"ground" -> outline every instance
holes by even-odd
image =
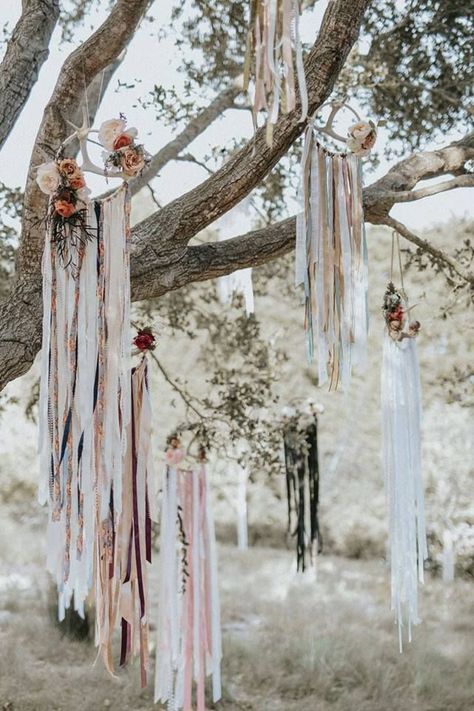
[[[474,707],[474,603],[471,583],[459,579],[448,585],[437,579],[428,578],[421,595],[422,624],[415,629],[414,640],[400,656],[392,616],[388,608],[387,570],[383,561],[348,560],[341,557],[320,556],[316,574],[295,575],[292,551],[253,547],[244,553],[229,545],[220,547],[220,582],[222,602],[224,699],[214,708],[229,711],[468,711]],[[0,572],[0,710],[5,711],[98,711],[109,707],[117,711],[142,711],[153,708],[152,685],[140,692],[138,668],[132,667],[114,679],[107,675],[100,660],[94,665],[95,649],[91,643],[70,641],[52,623],[47,601],[47,580],[38,561],[19,566],[4,566]]]

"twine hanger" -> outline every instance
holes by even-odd
[[[395,240],[397,245],[398,263],[400,275],[400,281],[401,291],[403,296],[407,301],[407,296],[405,291],[403,277],[403,269],[402,265],[399,235],[397,231],[393,230],[392,233],[391,261],[390,270],[390,280],[393,284],[394,263],[395,247]]]

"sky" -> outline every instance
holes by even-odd
[[[157,122],[153,109],[145,110],[138,104],[138,99],[145,97],[155,84],[182,87],[182,76],[177,71],[179,56],[174,46],[175,30],[171,30],[167,37],[158,37],[160,28],[168,25],[173,0],[161,0],[152,7],[153,22],[145,22],[129,46],[126,57],[105,94],[95,125],[122,112],[127,116],[129,125],[136,126],[147,150],[153,153],[173,138],[173,128]],[[77,32],[73,44],[59,44],[60,30],[56,29],[51,46],[51,53],[41,72],[30,98],[6,144],[0,152],[0,180],[11,186],[24,186],[31,152],[44,108],[51,94],[62,64],[68,55],[105,17],[102,2],[97,2],[84,27]],[[393,216],[403,221],[414,230],[421,230],[434,224],[447,221],[453,216],[472,216],[467,189],[458,189],[413,203],[396,206],[392,212]],[[191,150],[197,156],[203,156],[217,145],[225,145],[235,137],[252,137],[252,125],[250,111],[228,111],[192,144]],[[160,201],[163,205],[196,185],[207,177],[206,170],[195,165],[172,162],[152,184]],[[311,14],[306,14],[302,27],[303,41],[313,41],[327,0],[322,0]],[[233,219],[224,220],[225,228],[235,233],[247,231],[249,218],[247,210],[236,210]],[[14,0],[2,8],[3,22],[13,26],[20,13],[21,1]],[[391,165],[383,158],[376,171],[365,177],[367,184],[385,173]],[[94,193],[104,192],[104,183],[100,177],[90,176],[87,181]],[[132,89],[117,91],[117,80],[134,85]],[[387,139],[384,129],[379,130],[378,144],[382,147]],[[458,138],[455,134],[446,136],[440,146]],[[289,205],[290,212],[294,212],[294,206]]]

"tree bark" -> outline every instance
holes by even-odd
[[[3,146],[25,104],[38,77],[41,67],[49,55],[49,43],[59,15],[59,0],[23,0],[21,16],[14,29],[0,67],[0,148]]]
[[[257,185],[285,153],[306,126],[299,122],[299,106],[296,111],[281,117],[275,128],[272,147],[266,146],[264,129],[259,130],[253,139],[205,182],[174,201],[136,226],[133,231],[132,276],[132,296],[134,300],[156,297],[195,281],[206,280],[248,266],[256,266],[289,252],[293,248],[295,236],[295,218],[219,243],[189,246],[190,239],[235,205]],[[40,263],[44,234],[37,221],[45,209],[44,201],[35,188],[31,170],[25,201],[25,214],[17,276],[9,299],[0,306],[0,390],[12,379],[24,373],[30,366],[41,345],[41,288]],[[66,119],[78,110],[83,82],[82,65],[88,83],[114,58],[128,41],[147,4],[147,0],[119,1],[102,27],[78,50],[69,57],[46,111],[32,158],[32,167],[52,156],[67,133]],[[358,34],[361,20],[370,0],[333,0],[326,11],[319,36],[306,61],[310,114],[315,112],[328,96]],[[421,179],[447,174],[460,175],[466,172],[465,163],[474,157],[473,136],[442,149],[414,155],[398,163],[382,178],[364,190],[365,219],[376,224],[386,223],[398,193],[406,195]],[[194,131],[200,132],[203,125],[198,116],[190,134],[185,130],[155,158],[154,168],[178,155]]]
[[[47,197],[39,190],[35,180],[37,166],[43,162],[53,159],[60,144],[71,131],[66,120],[73,121],[84,98],[84,87],[89,85],[99,73],[117,58],[130,41],[149,3],[149,0],[117,0],[110,14],[100,27],[77,49],[71,53],[63,65],[50,101],[46,107],[36,139],[31,158],[24,199],[21,239],[17,257],[17,272],[19,276],[37,278],[40,270],[44,238],[44,225],[42,219],[47,211]]]

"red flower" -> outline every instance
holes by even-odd
[[[141,351],[149,350],[153,350],[155,347],[155,338],[149,329],[142,329],[144,330],[139,330],[137,336],[133,340],[134,345]]]
[[[125,147],[131,145],[132,141],[133,140],[131,136],[125,133],[118,135],[113,144],[113,148],[114,150],[118,150]]]
[[[391,322],[393,320],[402,321],[403,319],[403,309],[401,305],[400,305],[393,311],[392,311],[388,314],[388,318]]]

